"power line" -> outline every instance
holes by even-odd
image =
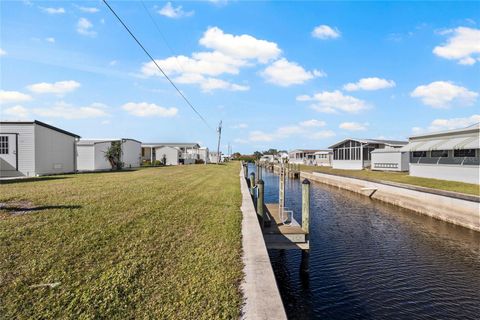
[[[181,70],[185,73],[185,70],[184,70],[182,65],[179,62],[177,58],[177,54],[175,52],[169,44],[166,38],[155,20],[146,6],[143,0],[140,1],[144,9],[160,35],[170,52],[174,57],[175,55],[175,61]]]
[[[163,70],[157,63],[155,60],[135,36],[126,25],[113,9],[107,2],[106,0],[102,0],[105,4],[115,16],[127,31],[130,35],[137,43],[160,71],[164,76],[176,90],[186,102],[189,106],[199,117],[205,124],[208,128],[213,129],[203,117],[195,108],[192,104],[187,98],[179,89]]]

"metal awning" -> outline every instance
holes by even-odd
[[[424,151],[439,150],[443,150],[440,146],[449,140],[441,139],[436,139],[438,140],[434,140],[424,141],[424,143],[418,146],[415,150],[416,151]]]
[[[408,151],[413,152],[411,151],[416,151],[416,147],[417,148],[425,142],[426,141],[419,141],[415,142],[410,142],[405,146],[401,148],[400,147],[400,151]]]
[[[478,137],[459,137],[457,138],[453,138],[449,139],[444,143],[437,147],[436,150],[445,150],[464,149],[468,149],[475,148],[475,139],[476,141],[476,148],[478,148]]]

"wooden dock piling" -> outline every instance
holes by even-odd
[[[309,226],[310,204],[310,182],[308,179],[304,179],[302,183],[302,228],[308,235],[309,231]]]
[[[263,229],[264,222],[265,220],[264,201],[264,182],[261,178],[257,183],[258,192],[257,203],[257,213],[260,219],[262,228]]]
[[[250,174],[250,192],[252,196],[254,195],[255,183],[255,173],[253,172],[251,173]]]

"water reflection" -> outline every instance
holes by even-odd
[[[359,195],[317,183],[312,183],[311,212],[310,216],[311,242],[309,275],[302,277],[300,272],[301,251],[270,250],[270,256],[289,319],[477,319],[480,312],[480,233],[476,232],[390,205]],[[300,221],[301,207],[301,190],[300,181],[291,179],[286,182],[286,206],[294,210],[296,219]],[[278,202],[278,176],[263,170],[266,202]]]

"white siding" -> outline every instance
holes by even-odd
[[[332,160],[332,167],[335,169],[355,170],[362,170],[363,168],[362,161],[360,160]]]
[[[410,163],[410,175],[412,176],[445,180],[457,181],[475,184],[480,184],[480,179],[479,174],[480,170],[479,166],[473,165],[468,165],[461,166],[457,165],[425,164],[420,164]]]
[[[385,171],[408,171],[409,165],[409,156],[408,152],[403,152],[398,151],[394,152],[372,152],[371,155],[372,160],[371,161],[372,164],[371,167],[372,170]]]
[[[94,145],[77,145],[77,170],[80,171],[91,171],[95,169],[94,154]]]
[[[178,149],[171,147],[163,147],[159,148],[156,148],[156,160],[162,161],[165,154],[166,160],[166,165],[178,165],[179,163],[179,155],[180,151]]]
[[[141,162],[141,143],[137,141],[126,139],[122,144],[122,150],[123,152],[122,157],[122,161],[124,164],[124,168],[135,168],[140,166]]]
[[[110,162],[105,158],[105,154],[110,147],[112,143],[109,141],[105,141],[107,142],[99,142],[95,143],[94,148],[94,160],[95,164],[94,169],[97,170],[108,170],[112,169]]]
[[[76,157],[75,138],[69,135],[35,124],[35,174],[40,175],[66,173],[74,172],[75,170]]]
[[[25,176],[35,176],[35,153],[34,124],[13,124],[3,123],[0,127],[0,132],[5,133],[18,133],[18,147],[17,151],[18,167],[18,172],[4,172],[0,171],[0,176],[10,176],[14,175]]]

